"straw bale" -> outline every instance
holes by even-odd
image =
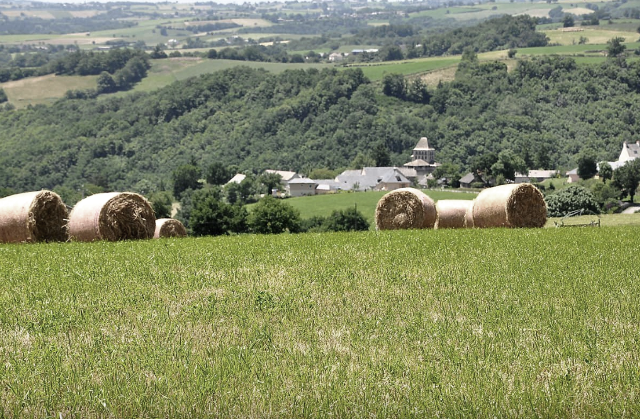
[[[465,214],[465,227],[468,228],[474,228],[475,226],[473,216],[473,208],[475,204],[475,200],[474,200],[470,202],[472,203],[471,204],[467,209],[467,210]]]
[[[112,241],[132,239],[152,239],[155,229],[155,214],[150,204],[143,196],[133,193],[115,193],[103,193],[92,195],[78,202],[71,212],[69,218],[69,234],[73,240],[82,241],[107,240]]]
[[[157,239],[158,238],[175,237],[187,237],[187,232],[183,224],[179,220],[168,218],[156,219],[155,233],[153,237]]]
[[[434,201],[428,196],[419,190],[412,188],[401,188],[390,192],[383,196],[379,201],[376,208],[375,215],[376,229],[381,230],[410,229],[416,229],[433,228],[437,215]]]
[[[29,192],[13,195],[0,199],[0,243],[67,241],[68,237],[66,223],[68,216],[68,211],[60,196],[50,191],[45,190],[36,192]]]
[[[467,214],[473,206],[473,200],[439,200],[436,204],[437,214],[437,218],[435,226],[436,229],[453,228],[464,228],[468,227],[467,222]]]
[[[536,187],[529,183],[502,185],[484,190],[476,197],[473,209],[473,222],[475,226],[480,228],[491,227],[543,227],[546,222],[547,210],[543,195]]]

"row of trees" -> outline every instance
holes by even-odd
[[[369,229],[369,224],[362,214],[354,208],[333,211],[329,217],[316,217],[306,220],[301,219],[299,212],[282,200],[267,195],[255,203],[249,212],[242,203],[231,203],[225,197],[221,187],[209,186],[197,191],[190,191],[182,196],[181,203],[181,208],[177,216],[189,230],[195,236],[237,234],[246,233],[269,234],[309,232],[346,231],[360,231]]]
[[[105,72],[112,75],[119,71],[124,70],[122,79],[127,78],[124,73],[130,72],[146,74],[146,70],[150,68],[149,57],[144,51],[133,49],[113,49],[107,52],[89,52],[77,50],[65,54],[38,67],[30,68],[0,68],[0,82],[4,82],[34,76],[40,76],[53,73],[59,75],[97,75]]]

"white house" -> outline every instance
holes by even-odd
[[[304,196],[309,195],[315,195],[317,183],[313,180],[308,178],[295,178],[288,182],[285,188],[289,196],[294,197]]]

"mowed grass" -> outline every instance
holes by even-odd
[[[378,202],[388,191],[372,191],[370,192],[344,193],[309,196],[290,198],[285,201],[300,212],[301,218],[305,219],[317,216],[327,217],[335,210],[341,210],[356,207],[370,223],[373,229],[375,226],[374,221],[375,209]],[[425,190],[424,192],[428,195],[435,201],[442,199],[474,199],[477,195],[477,193]]]
[[[621,37],[625,39],[625,43],[629,43],[637,41],[640,35],[635,31],[625,31],[610,29],[605,24],[604,26],[581,28],[576,29],[583,29],[582,31],[570,32],[564,32],[560,29],[543,31],[551,43],[562,45],[577,45],[581,37],[584,37],[588,39],[588,44],[602,45],[606,46],[607,41],[616,37]],[[640,20],[636,23],[640,24]]]
[[[81,244],[0,245],[0,416],[7,417],[393,417],[619,417],[640,415],[639,311],[640,293],[636,262],[629,252],[637,247],[638,227],[594,229],[480,230],[441,230],[225,237],[174,240]]]
[[[4,83],[0,83],[0,87],[4,90],[10,103],[16,106],[16,108],[23,108],[30,104],[32,105],[41,104],[50,104],[63,97],[68,90],[76,90],[95,89],[96,85],[97,76],[57,76],[52,74],[45,76],[28,78]]]

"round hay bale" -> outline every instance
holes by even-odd
[[[475,227],[483,228],[490,227],[543,227],[547,218],[547,210],[543,195],[536,187],[530,184],[523,183],[502,185],[484,190],[476,197],[473,209],[473,222]]]
[[[155,214],[149,202],[141,195],[134,193],[115,193],[103,193],[92,195],[78,202],[69,215],[69,234],[73,240],[83,241],[107,240],[112,241],[132,239],[152,239],[155,229]]]
[[[45,190],[36,192],[30,192],[13,195],[0,199],[0,243],[40,242],[63,241],[68,240],[68,233],[66,225],[68,214],[66,207],[59,195],[50,191]]]
[[[464,228],[468,227],[467,218],[467,214],[473,205],[473,200],[440,200],[436,202],[437,218],[435,225],[435,229],[456,228]]]
[[[475,226],[473,218],[473,208],[475,204],[475,200],[474,200],[470,202],[472,203],[471,204],[467,209],[467,210],[465,214],[465,227],[468,228],[474,228]]]
[[[156,219],[154,238],[179,237],[187,237],[187,232],[183,224],[179,220],[168,218]]]
[[[390,192],[383,196],[379,201],[376,208],[375,215],[376,228],[379,230],[415,229],[433,228],[437,215],[434,201],[428,196],[419,190],[412,188],[402,188]]]

